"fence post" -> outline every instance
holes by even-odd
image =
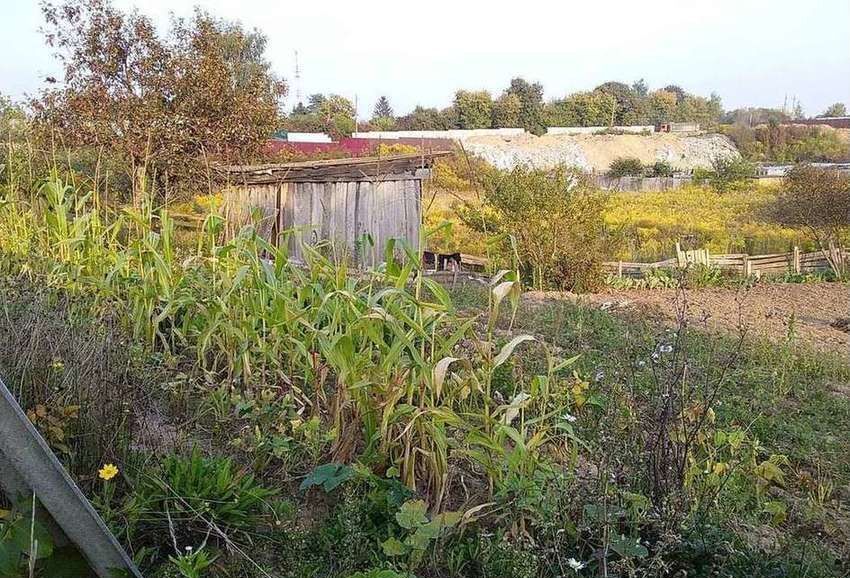
[[[622,261],[618,261],[618,277],[621,278],[622,278],[623,274],[623,263]]]
[[[797,274],[801,273],[801,260],[800,251],[799,247],[795,245],[793,248],[792,259],[793,257],[793,271]]]
[[[748,278],[752,273],[752,266],[748,254],[743,254],[743,275]]]

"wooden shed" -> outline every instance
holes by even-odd
[[[286,242],[290,257],[303,258],[303,246],[328,241],[336,258],[346,258],[360,266],[374,266],[382,261],[386,243],[391,239],[403,240],[418,251],[422,213],[421,204],[422,180],[428,177],[435,157],[452,153],[429,153],[242,166],[221,166],[216,169],[225,180],[224,197],[224,210],[227,221],[226,236],[233,236],[244,226],[260,215],[258,230],[263,237],[279,246]]]

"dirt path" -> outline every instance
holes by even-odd
[[[764,337],[779,343],[787,337],[792,317],[797,338],[802,342],[818,350],[835,352],[850,359],[850,333],[831,325],[840,318],[850,317],[850,286],[843,283],[783,284],[771,283],[756,286],[749,289],[713,288],[687,291],[688,315],[692,322],[703,323],[710,329],[737,333],[740,322],[746,326],[751,335]],[[626,290],[576,297],[571,299],[616,311],[658,314],[669,320],[676,320],[676,290]],[[567,294],[539,293],[528,293],[527,300],[567,298]]]

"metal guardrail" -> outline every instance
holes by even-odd
[[[141,573],[49,447],[47,443],[29,420],[12,394],[0,379],[0,485],[12,501],[26,489],[30,495],[34,494],[42,506],[68,539],[76,546],[86,559],[94,572],[101,578],[114,578],[116,570],[134,578],[143,578]]]

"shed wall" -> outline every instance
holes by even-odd
[[[335,259],[347,258],[361,266],[375,266],[383,261],[384,248],[389,240],[394,238],[404,240],[418,251],[421,216],[421,182],[417,179],[389,179],[378,181],[303,183],[286,182],[268,185],[248,185],[228,188],[225,192],[226,233],[230,238],[251,221],[252,210],[259,210],[262,220],[257,230],[264,238],[279,245],[286,242],[289,256],[302,260],[304,254],[303,245],[315,245],[321,241],[330,241]],[[360,242],[367,234],[374,240],[372,245]]]

